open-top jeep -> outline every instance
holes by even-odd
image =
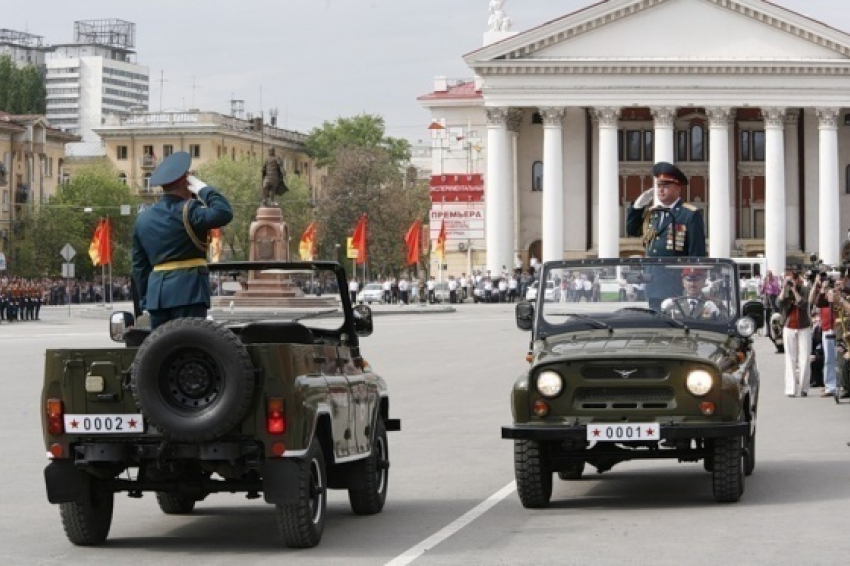
[[[737,502],[744,491],[744,476],[754,472],[756,453],[756,424],[759,378],[751,336],[764,322],[763,307],[758,301],[740,305],[737,269],[731,260],[684,258],[642,258],[546,262],[541,281],[568,282],[600,279],[601,293],[597,302],[555,302],[538,295],[536,305],[526,302],[516,306],[517,325],[532,332],[530,367],[514,384],[512,395],[513,425],[502,427],[502,437],[514,440],[515,475],[521,504],[532,509],[549,506],[555,472],[563,480],[579,480],[587,463],[601,473],[626,460],[669,458],[684,462],[702,461],[712,475],[714,498],[720,502]]]
[[[345,273],[339,264],[327,262],[211,264],[212,279],[224,293],[246,279],[247,271],[285,291],[272,307],[255,298],[215,297],[224,307],[210,312],[213,319],[180,318],[149,331],[129,313],[113,313],[110,322],[110,335],[126,347],[91,349],[66,348],[47,351],[41,406],[44,439],[50,461],[45,471],[48,500],[58,505],[68,540],[79,545],[100,544],[108,537],[116,492],[127,492],[131,498],[154,491],[161,510],[169,514],[185,514],[212,492],[242,492],[275,505],[279,527],[286,546],[311,547],[319,543],[324,529],[327,489],[346,489],[355,514],[373,514],[382,511],[387,492],[389,459],[386,431],[400,429],[400,421],[389,418],[389,399],[386,385],[361,355],[358,338],[372,333],[372,320],[369,306],[351,306]],[[319,297],[304,294],[300,289],[313,289],[318,281],[327,291]]]

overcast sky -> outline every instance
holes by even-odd
[[[137,62],[151,68],[150,110],[165,109],[190,107],[229,113],[231,97],[245,100],[245,109],[256,114],[277,107],[281,126],[305,132],[327,120],[366,112],[384,115],[390,135],[415,140],[427,137],[428,113],[415,101],[417,96],[431,92],[435,75],[457,78],[472,77],[461,56],[480,47],[489,14],[489,0],[82,0],[0,0],[0,27],[40,34],[50,44],[72,42],[75,20],[118,18],[136,23]],[[592,0],[506,0],[505,11],[514,20],[513,31],[522,31],[592,4]],[[846,0],[773,0],[778,4],[850,33],[850,2]],[[159,81],[161,71],[166,81],[161,88]]]

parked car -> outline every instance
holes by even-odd
[[[365,303],[370,305],[374,302],[379,303],[383,302],[383,294],[382,285],[379,283],[367,283],[357,295],[357,303]]]
[[[544,294],[544,300],[550,302],[560,300],[559,292],[560,294],[560,289],[556,290],[554,281],[548,280],[546,282]],[[525,299],[528,301],[537,301],[539,280],[534,280],[527,290]]]
[[[736,502],[744,494],[744,478],[753,473],[756,462],[756,422],[760,383],[753,336],[764,323],[764,307],[758,300],[741,304],[736,265],[728,259],[639,258],[547,262],[543,268],[543,280],[620,265],[629,267],[628,279],[631,284],[657,285],[672,292],[659,311],[648,308],[646,302],[610,295],[595,303],[523,302],[515,307],[518,328],[532,332],[529,369],[516,380],[512,393],[513,424],[502,427],[502,437],[512,440],[517,491],[522,505],[531,509],[549,506],[555,473],[562,480],[579,480],[588,464],[602,473],[627,460],[668,458],[680,462],[701,462],[710,474],[714,497],[719,502]],[[726,282],[707,295],[682,297],[681,282],[695,274]]]
[[[389,463],[387,431],[400,430],[400,421],[390,418],[388,385],[363,358],[359,339],[372,333],[371,309],[365,305],[352,306],[338,291],[336,296],[272,298],[273,310],[250,302],[209,312],[215,320],[183,317],[151,330],[145,319],[124,311],[111,314],[110,335],[122,347],[85,349],[76,346],[47,350],[40,410],[49,464],[44,473],[48,501],[58,505],[66,536],[75,545],[96,545],[105,542],[110,530],[116,493],[125,492],[134,499],[152,491],[163,513],[187,515],[210,494],[241,492],[275,506],[282,542],[290,547],[312,547],[319,543],[325,530],[327,489],[346,489],[353,512],[358,515],[379,514],[386,501]],[[332,262],[240,262],[210,264],[211,272],[270,272],[298,285],[313,280],[335,280],[335,289],[348,289],[344,267]]]

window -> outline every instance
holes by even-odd
[[[127,178],[126,174],[122,173],[120,173],[118,177],[118,179],[122,184],[126,185],[127,183]]]
[[[155,156],[153,146],[151,145],[144,145],[143,148],[143,154],[144,156],[153,158]]]
[[[654,155],[653,132],[650,130],[621,130],[618,134],[618,153],[620,161],[638,161],[652,162]]]
[[[688,132],[684,131],[679,131],[676,133],[677,137],[677,142],[676,161],[687,161],[688,159],[687,155],[688,145]]]
[[[163,157],[167,157],[173,154],[173,145],[163,145]]]
[[[691,127],[690,134],[690,161],[705,161],[705,130],[701,124],[695,124]]]
[[[642,131],[626,131],[626,161],[642,161]]]
[[[765,144],[766,142],[764,130],[742,130],[740,133],[740,151],[741,161],[750,161],[761,162],[765,161]]]
[[[191,144],[189,147],[189,152],[192,158],[199,158],[201,154],[200,149],[200,145],[195,144]]]
[[[151,189],[150,183],[151,173],[147,173],[144,175],[143,186],[143,190],[148,193]]]
[[[644,131],[644,161],[654,162],[654,131]]]
[[[117,146],[116,151],[116,156],[117,160],[125,160],[127,159],[128,151],[127,146]]]
[[[532,166],[532,191],[543,191],[543,165],[542,161],[535,161]]]

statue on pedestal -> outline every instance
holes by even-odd
[[[503,7],[505,0],[490,0],[490,16],[488,22],[488,31],[501,31],[505,32],[510,30],[512,23],[511,19],[504,12]]]
[[[262,168],[263,183],[262,186],[262,202],[263,206],[272,206],[276,208],[275,195],[282,195],[289,190],[285,183],[285,175],[283,163],[280,157],[275,156],[275,150],[273,147],[268,149],[268,156],[265,161]]]

